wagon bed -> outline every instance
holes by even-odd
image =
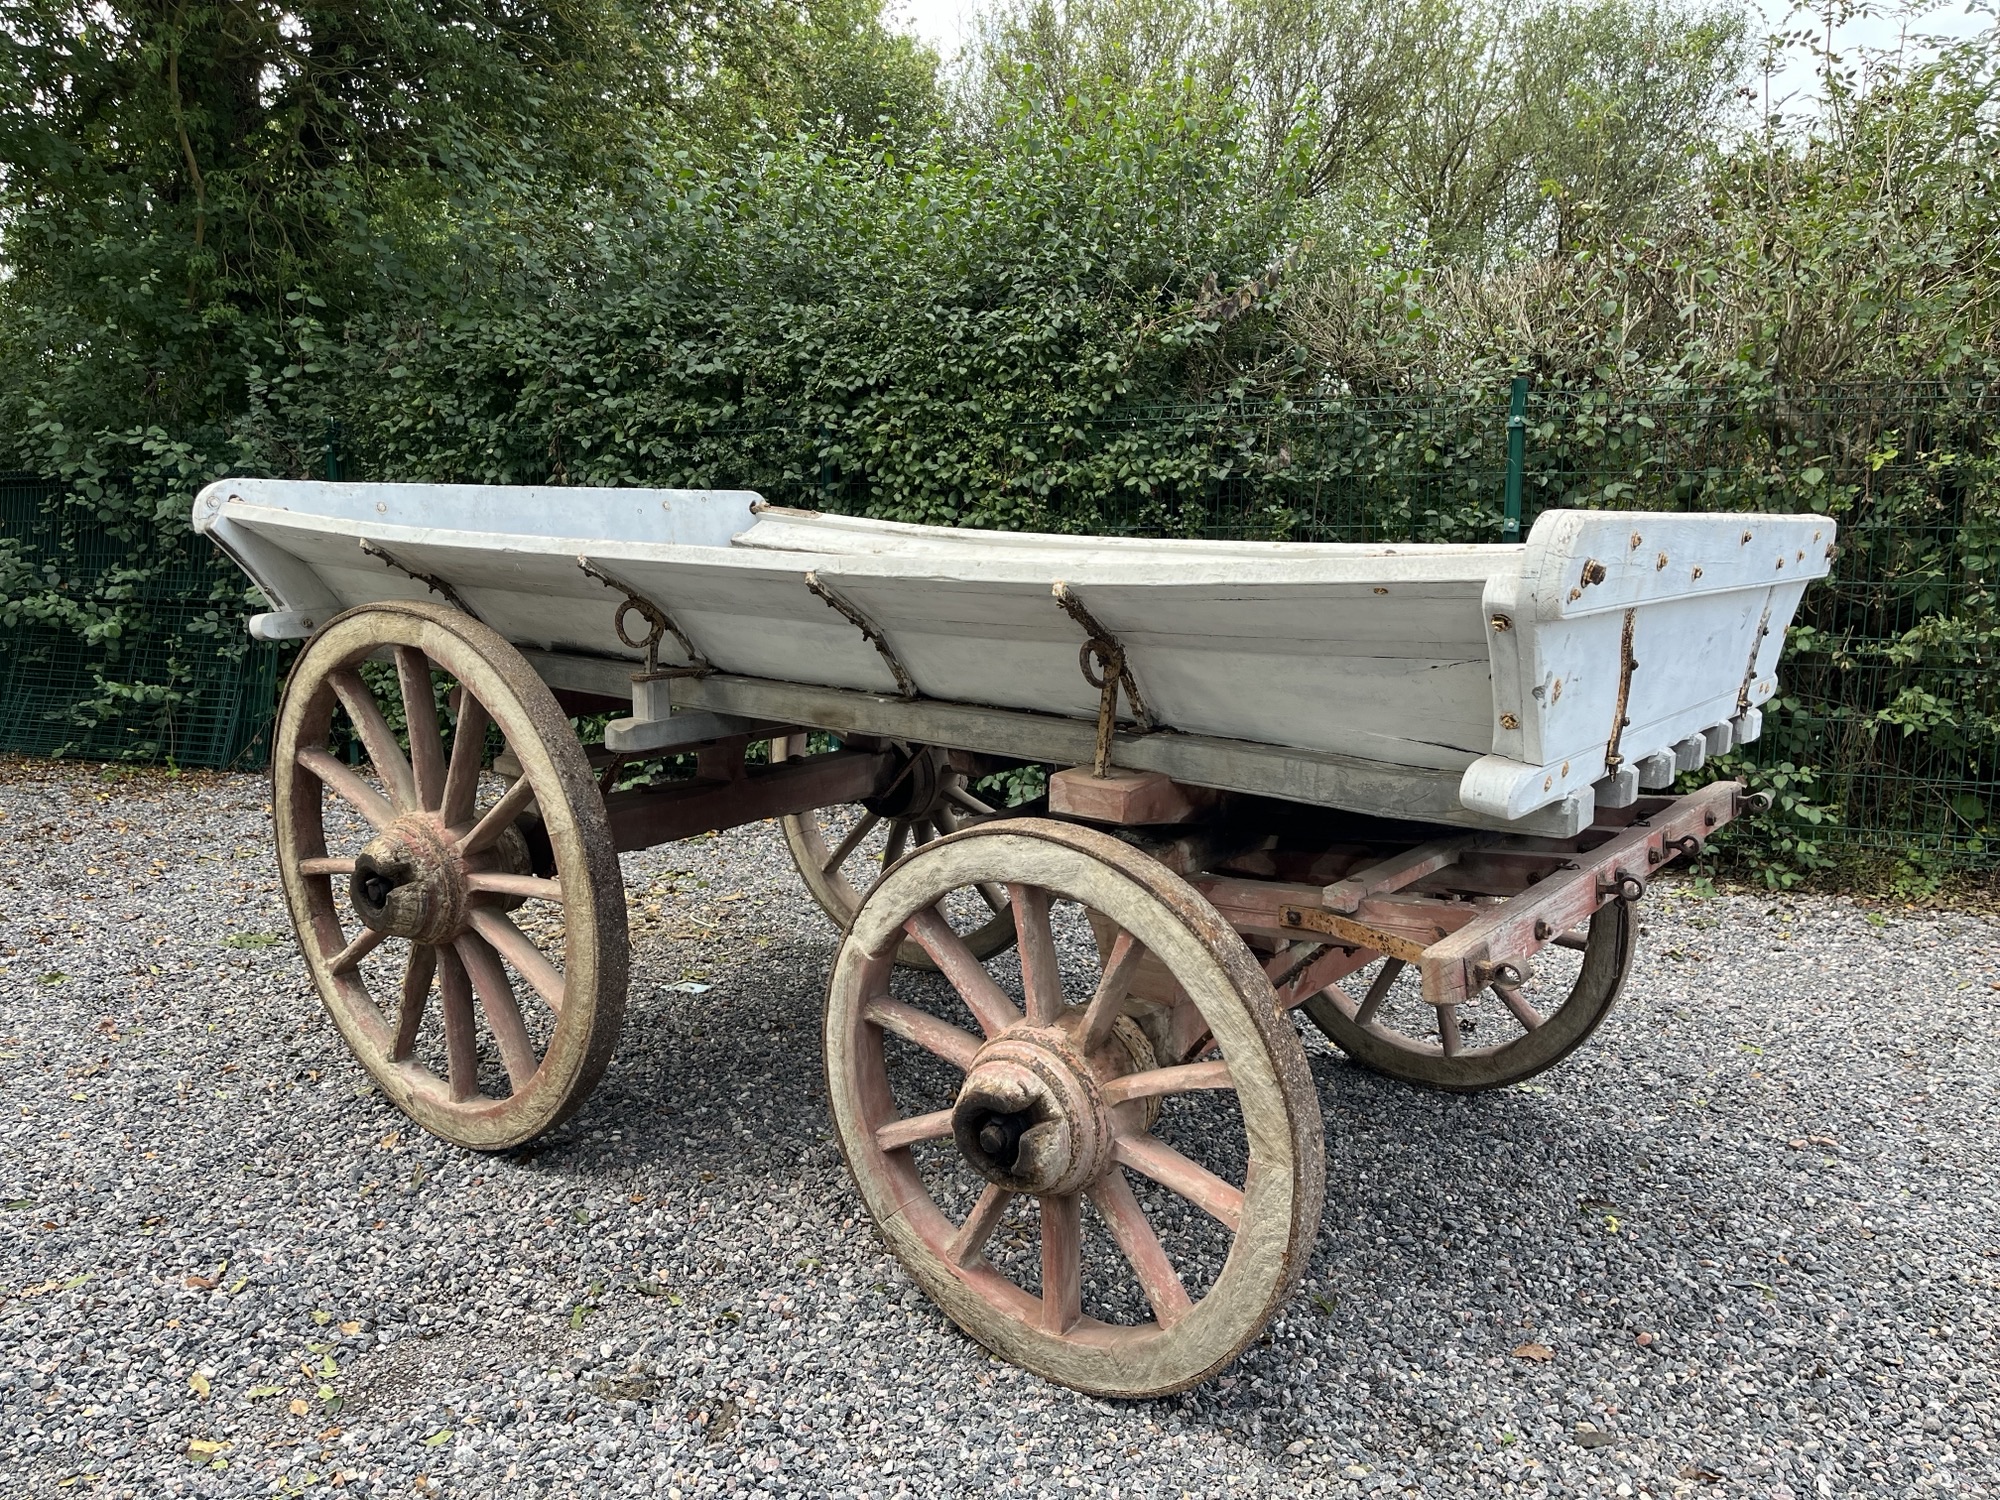
[[[1224,789],[1387,816],[1563,837],[1758,733],[1785,627],[1809,581],[1827,572],[1835,527],[1826,518],[1546,511],[1523,544],[1406,546],[1101,539],[915,527],[770,508],[750,491],[569,490],[226,480],[202,492],[195,519],[282,607],[252,626],[268,635],[302,635],[339,609],[386,599],[450,596],[522,649],[552,684],[628,698],[633,656],[601,606],[608,586],[650,603],[673,627],[658,643],[657,664],[687,672],[666,694],[676,706],[920,738],[932,743],[1078,762],[1076,731],[1035,719],[1096,720],[1103,696],[1076,664],[1093,623],[1121,648],[1132,685],[1109,762]]]

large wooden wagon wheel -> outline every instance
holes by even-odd
[[[587,1096],[609,1061],[622,1019],[628,968],[626,916],[619,868],[586,755],[549,690],[503,637],[457,610],[425,603],[387,603],[339,614],[310,641],[292,670],[279,712],[273,761],[273,808],[281,875],[299,941],[323,1002],[352,1050],[389,1099],[431,1133],[469,1148],[497,1149],[522,1143],[563,1119]],[[361,665],[390,657],[410,748],[405,754]],[[503,791],[481,765],[494,728],[521,766],[521,776]],[[343,709],[370,763],[354,768],[332,753],[335,708]],[[452,681],[453,733],[442,734],[434,696],[434,671]]]
[[[815,900],[843,932],[850,927],[861,902],[885,870],[910,851],[957,830],[969,816],[992,816],[997,810],[976,795],[940,749],[927,746],[908,747],[903,771],[885,795],[868,801],[780,817],[779,822],[796,867]],[[956,899],[947,913],[975,954],[984,959],[1014,943],[1014,923],[1002,887],[989,883]],[[775,763],[807,754],[807,737],[801,734],[771,742],[771,758]],[[935,968],[922,946],[911,940],[900,947],[897,961],[918,968]]]
[[[1312,997],[1300,1007],[1324,1035],[1361,1065],[1408,1082],[1449,1091],[1470,1092],[1497,1088],[1529,1078],[1565,1059],[1589,1038],[1614,1006],[1632,962],[1634,925],[1630,903],[1614,899],[1591,918],[1586,936],[1553,944],[1536,957],[1540,975],[1529,985],[1494,984],[1466,1006],[1434,1007],[1421,999],[1414,970],[1391,958]]]
[[[892,869],[862,903],[833,970],[825,1026],[829,1094],[838,1137],[866,1204],[893,1251],[960,1328],[1004,1358],[1073,1388],[1109,1397],[1157,1396],[1191,1386],[1228,1364],[1284,1302],[1316,1238],[1323,1190],[1323,1126],[1303,1050],[1253,955],[1201,895],[1160,864],[1103,832],[1024,818],[983,825],[921,847]],[[1125,1010],[1130,976],[1150,952],[1183,988],[1193,1057],[1164,1065]],[[982,962],[936,913],[940,900],[988,880],[1008,887],[1019,954]],[[1100,976],[1082,907],[1107,918],[1114,936]],[[935,976],[897,967],[893,957],[904,940],[922,944],[940,970]]]

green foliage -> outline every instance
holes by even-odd
[[[724,8],[634,0],[395,0],[377,5],[21,0],[0,34],[0,465],[55,484],[32,515],[0,523],[0,628],[8,631],[9,700],[34,748],[153,756],[176,753],[188,715],[250,669],[238,622],[253,599],[239,573],[190,555],[188,500],[207,479],[272,462],[249,423],[264,380],[308,381],[323,373],[314,352],[360,311],[379,312],[472,271],[464,246],[492,256],[534,233],[543,203],[611,194],[649,172],[662,140],[699,126],[721,148],[763,117],[872,131],[879,109],[935,109],[934,58],[885,32],[876,11],[857,1]],[[318,472],[324,432],[283,455],[276,472]],[[227,761],[244,749],[233,730],[202,754]],[[269,681],[268,652],[249,680]]]
[[[1256,149],[1274,166],[1297,156],[1303,231],[1339,247],[1364,250],[1387,240],[1425,264],[1499,266],[1529,254],[1569,254],[1588,240],[1633,234],[1686,208],[1691,194],[1688,160],[1714,140],[1748,60],[1746,24],[1738,8],[1659,0],[1552,0],[1506,6],[1495,0],[1008,0],[987,13],[963,93],[975,121],[1025,100],[1047,115],[1125,94],[1163,76],[1199,79],[1205,98],[1244,109]]]
[[[465,245],[476,274],[419,287],[409,302],[300,335],[306,359],[253,375],[254,409],[240,432],[263,467],[305,469],[328,417],[339,416],[352,459],[367,473],[512,482],[747,484],[873,495],[872,509],[901,519],[1008,527],[1092,523],[1090,513],[1065,515],[1045,465],[1073,463],[1117,414],[1153,400],[1240,396],[1248,383],[1231,358],[1268,335],[1275,271],[1267,258],[1282,226],[1232,138],[1191,124],[1185,87],[1168,82],[1100,110],[1052,121],[1018,111],[993,149],[974,153],[940,140],[901,153],[881,140],[854,146],[772,147],[726,169],[678,154],[626,213],[591,200],[502,255]]]
[[[1665,379],[1802,383],[1938,375],[1988,377],[2000,369],[2000,96],[2000,26],[1915,64],[1878,58],[1866,90],[1848,93],[1830,76],[1834,105],[1803,127],[1775,119],[1747,138],[1700,147],[1682,189],[1702,192],[1698,205],[1665,197],[1674,212],[1646,219],[1598,212],[1574,220],[1561,254],[1525,254],[1494,260],[1431,253],[1392,238],[1334,240],[1287,298],[1286,331],[1320,369],[1353,387],[1406,389],[1462,380],[1469,371],[1531,370],[1542,383],[1646,387]],[[1551,204],[1580,201],[1565,188]]]

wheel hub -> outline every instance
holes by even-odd
[[[432,944],[446,941],[464,928],[469,899],[462,862],[434,818],[419,814],[397,819],[371,839],[357,857],[348,888],[354,912],[365,925],[389,935]]]
[[[924,747],[915,753],[887,791],[877,797],[862,800],[861,805],[869,812],[894,820],[925,817],[935,812],[943,799],[946,787],[945,764],[937,752]]]
[[[372,929],[427,945],[446,942],[465,930],[474,898],[465,878],[474,871],[498,871],[514,874],[529,874],[533,863],[527,841],[518,825],[507,828],[490,847],[469,860],[435,814],[417,813],[399,818],[372,838],[358,856],[349,884],[350,901],[358,918]],[[487,895],[478,899],[501,910],[517,908],[524,898]]]
[[[1096,1180],[1108,1167],[1115,1130],[1092,1070],[1062,1031],[1019,1028],[982,1047],[965,1079],[953,1109],[953,1137],[965,1159],[987,1180],[1015,1192],[1068,1194]]]

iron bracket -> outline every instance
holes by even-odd
[[[629,648],[646,650],[646,675],[653,676],[661,672],[658,660],[658,644],[666,634],[671,633],[689,660],[696,676],[714,671],[712,665],[683,632],[664,609],[584,556],[579,554],[576,562],[583,573],[625,597],[614,614],[614,630],[619,640]],[[629,635],[624,622],[627,615],[635,612],[647,622],[648,630],[642,638],[636,639]]]
[[[803,577],[807,588],[855,626],[880,654],[898,684],[899,696],[906,701],[914,701],[919,695],[913,679],[898,658],[882,633],[863,613],[822,581],[814,571],[807,571]]]
[[[1086,682],[1101,692],[1092,775],[1102,779],[1108,772],[1112,742],[1116,727],[1118,694],[1122,688],[1140,733],[1150,733],[1157,727],[1129,669],[1124,645],[1094,618],[1063,581],[1057,581],[1052,594],[1064,610],[1088,635],[1079,652],[1079,665]]]
[[[440,595],[452,606],[476,621],[484,622],[479,615],[459,594],[451,584],[439,576],[418,571],[399,561],[379,544],[364,538],[359,544],[363,553],[380,561],[390,568],[424,584],[429,590]]]

